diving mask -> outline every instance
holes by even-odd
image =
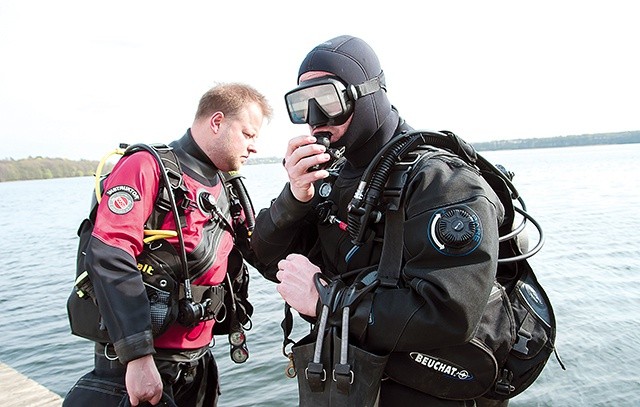
[[[286,94],[285,99],[291,122],[295,124],[302,124],[307,123],[312,126],[327,125],[340,125],[347,121],[353,111],[355,101],[359,98],[373,93],[384,88],[384,78],[382,72],[380,75],[359,85],[346,85],[336,77],[329,76],[317,78],[302,82],[299,86]]]

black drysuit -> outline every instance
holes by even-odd
[[[504,209],[497,196],[476,170],[451,153],[441,150],[432,157],[419,163],[412,173],[405,190],[405,208],[403,264],[398,288],[392,289],[379,287],[351,310],[350,341],[371,352],[385,354],[395,351],[425,351],[463,343],[470,339],[481,317],[493,284],[498,260],[498,228],[504,218]],[[316,196],[309,203],[301,203],[295,199],[288,184],[270,206],[259,213],[252,240],[253,250],[262,266],[259,271],[267,278],[276,282],[277,262],[291,253],[304,254],[328,276],[333,277],[355,270],[373,267],[379,263],[384,233],[384,221],[376,225],[375,237],[367,240],[347,262],[345,258],[353,246],[349,234],[335,223],[318,221],[315,208],[323,200],[318,193],[323,183],[331,183],[331,192],[327,199],[335,217],[347,223],[347,209],[368,163],[372,161],[384,144],[401,131],[410,129],[387,100],[385,92],[380,91],[356,101],[352,122],[340,142],[346,146],[346,163],[333,183],[322,180],[315,185]],[[300,74],[309,71],[325,71],[334,73],[348,84],[357,84],[381,73],[375,54],[360,40],[345,35],[316,47],[307,57],[300,68]],[[478,232],[472,242],[454,253],[434,242],[431,226],[435,215],[448,208],[461,209],[477,218]],[[440,405],[461,404],[434,398],[395,383],[383,381],[380,405]]]

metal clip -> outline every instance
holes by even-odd
[[[289,352],[287,355],[289,361],[286,368],[285,369],[285,375],[289,378],[295,378],[297,374],[295,369],[294,356],[292,352]]]

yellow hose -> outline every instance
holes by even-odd
[[[99,204],[101,201],[102,193],[100,183],[101,176],[102,170],[106,162],[111,156],[116,154],[123,155],[125,150],[121,148],[117,148],[104,156],[99,163],[96,170],[95,179],[95,184],[94,189],[97,201]]]
[[[101,186],[100,183],[102,170],[108,159],[113,155],[124,155],[125,149],[121,148],[117,148],[105,155],[98,164],[95,175],[95,186],[94,188],[97,202],[100,203],[102,196]],[[177,236],[177,232],[172,230],[144,230],[144,235],[148,236],[143,239],[144,244],[157,240]]]
[[[171,237],[176,237],[178,232],[171,230],[148,230],[144,229],[144,235],[148,237],[143,239],[143,243],[148,243],[156,240],[163,239]]]

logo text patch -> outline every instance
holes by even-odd
[[[418,352],[411,352],[410,357],[417,363],[425,367],[434,371],[458,380],[472,380],[473,376],[469,371],[448,361]]]
[[[113,213],[121,215],[129,212],[133,207],[135,201],[140,201],[140,194],[132,187],[124,185],[120,185],[111,188],[104,193],[108,196],[108,207]]]

